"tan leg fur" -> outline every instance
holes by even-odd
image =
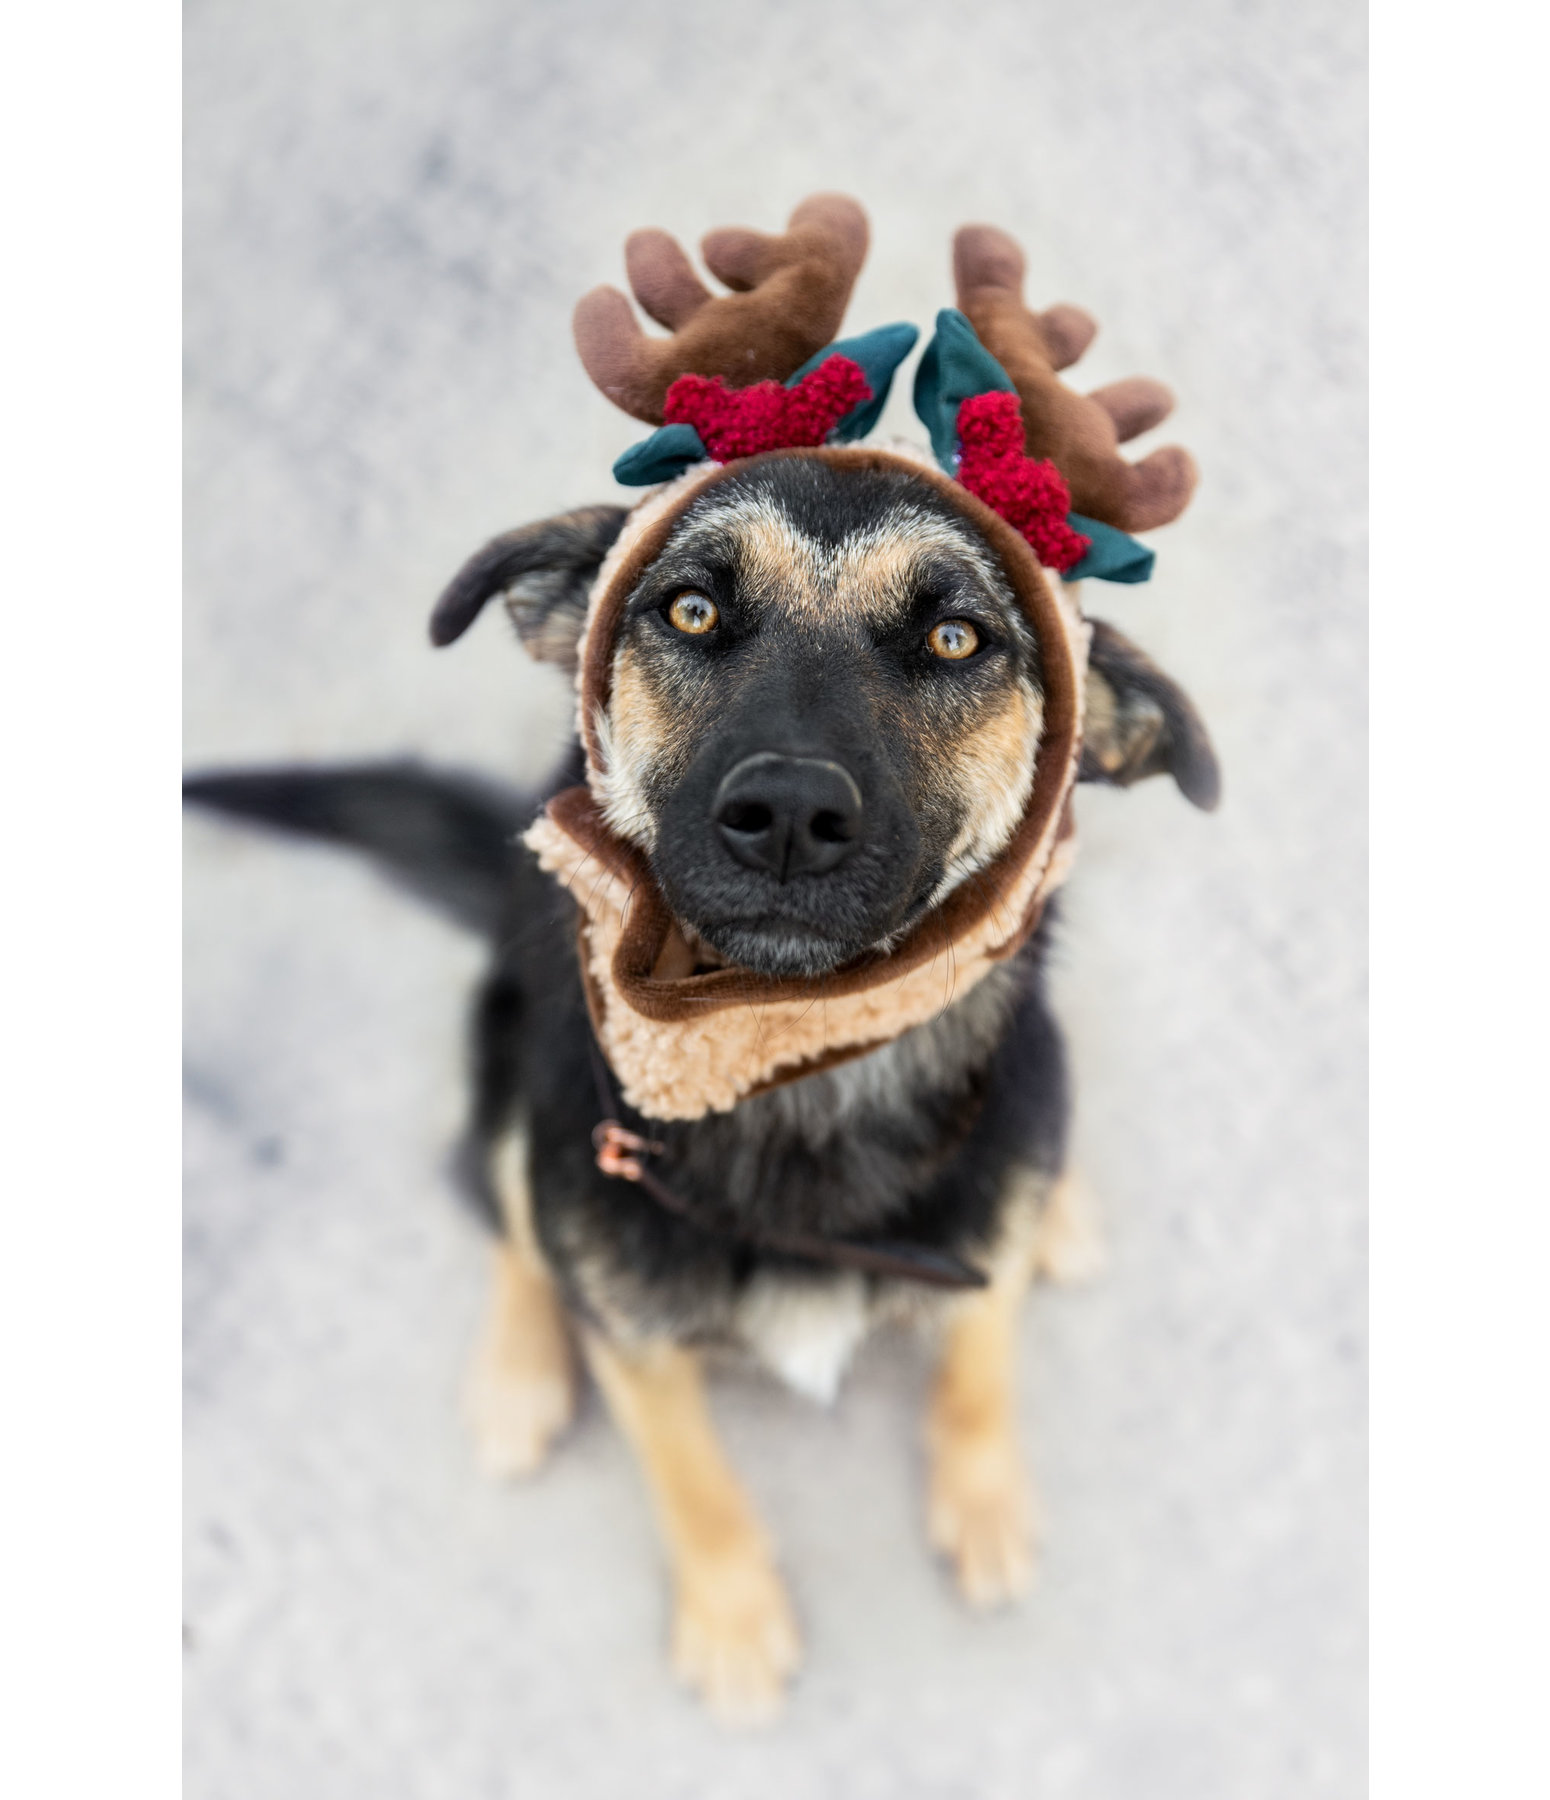
[[[1035,1273],[1056,1284],[1077,1284],[1094,1278],[1106,1267],[1107,1255],[1096,1216],[1096,1208],[1090,1189],[1081,1177],[1067,1170],[1055,1184],[1039,1221]]]
[[[785,1682],[798,1664],[801,1645],[765,1531],[723,1454],[709,1414],[699,1356],[664,1341],[626,1350],[588,1333],[585,1342],[588,1360],[613,1416],[640,1460],[672,1566],[675,1590],[671,1661],[679,1678],[699,1691],[716,1714],[731,1723],[762,1723],[778,1711]]]
[[[574,1414],[576,1398],[575,1370],[564,1314],[532,1232],[524,1140],[516,1135],[501,1146],[495,1163],[496,1185],[509,1236],[495,1248],[493,1288],[486,1323],[470,1367],[465,1396],[465,1408],[481,1465],[497,1478],[524,1475],[535,1470]]]
[[[928,1530],[931,1544],[953,1560],[961,1592],[971,1605],[986,1609],[1013,1601],[1028,1589],[1034,1570],[1036,1518],[1032,1489],[1016,1439],[1014,1373],[1017,1312],[1039,1258],[1038,1194],[1031,1184],[1025,1198],[1014,1199],[1007,1236],[992,1265],[990,1286],[956,1302],[946,1318],[942,1351],[927,1413],[926,1440],[929,1461]]]

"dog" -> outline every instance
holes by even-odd
[[[1206,731],[1184,692],[1117,631],[1080,617],[1033,558],[1013,556],[1005,523],[921,459],[834,445],[702,460],[635,509],[594,505],[507,534],[470,560],[439,603],[432,635],[450,642],[489,599],[505,598],[525,646],[579,681],[578,739],[536,794],[411,764],[202,773],[184,784],[194,804],[357,849],[491,945],[491,965],[473,1004],[472,1103],[459,1168],[494,1233],[490,1309],[469,1377],[467,1408],[481,1462],[501,1477],[535,1470],[574,1415],[579,1352],[640,1462],[672,1565],[672,1666],[723,1718],[770,1717],[799,1661],[799,1636],[769,1538],[717,1442],[705,1396],[706,1354],[737,1351],[819,1401],[831,1400],[858,1344],[882,1320],[909,1319],[936,1334],[940,1355],[926,1410],[928,1536],[975,1607],[1020,1596],[1034,1567],[1035,1513],[1014,1430],[1014,1325],[1029,1280],[1089,1273],[1100,1251],[1067,1160],[1068,1070],[1045,988],[1056,866],[1070,835],[1069,779],[1123,785],[1167,773],[1197,805],[1215,805],[1219,775]],[[977,946],[1015,894],[999,874],[1041,805],[1048,814],[1036,889],[983,955]],[[648,271],[635,286],[670,313]]]

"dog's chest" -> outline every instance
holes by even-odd
[[[833,1402],[852,1359],[871,1322],[864,1281],[854,1273],[837,1273],[811,1278],[763,1271],[750,1282],[735,1307],[734,1328],[741,1347],[796,1391],[827,1406]]]
[[[843,1168],[861,1143],[907,1142],[928,1093],[961,1094],[969,1069],[994,1038],[1004,1018],[1009,991],[998,981],[957,1013],[837,1070],[776,1092],[738,1111],[744,1153],[756,1150],[761,1162],[802,1168],[809,1160]],[[933,1293],[905,1282],[873,1283],[855,1272],[832,1268],[803,1271],[786,1268],[760,1270],[739,1294],[732,1309],[731,1334],[742,1348],[798,1392],[825,1405],[832,1403],[861,1342],[874,1325],[897,1314],[931,1312]],[[908,1186],[912,1157],[906,1154],[892,1174]],[[881,1164],[893,1160],[865,1149],[861,1155]],[[866,1184],[857,1170],[856,1186]]]
[[[839,1067],[769,1091],[682,1130],[672,1139],[667,1178],[710,1207],[728,1209],[752,1236],[764,1231],[866,1236],[886,1229],[912,1197],[924,1192],[975,1125],[984,1070],[1005,1027],[1014,991],[1012,979],[999,970],[941,1017]]]
[[[854,1358],[867,1336],[879,1326],[895,1323],[930,1329],[945,1301],[942,1291],[899,1280],[875,1284],[853,1271],[827,1271],[804,1274],[764,1270],[743,1291],[732,1313],[733,1336],[739,1348],[796,1392],[825,1406],[833,1404]]]

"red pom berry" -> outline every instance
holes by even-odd
[[[958,481],[1014,527],[1029,542],[1043,564],[1066,574],[1091,548],[1091,540],[1067,524],[1071,501],[1068,486],[1053,461],[1032,459],[1024,453],[1024,432],[1018,396],[995,390],[964,400],[956,416],[960,447]]]
[[[664,399],[664,421],[670,424],[687,423],[695,428],[711,456],[721,463],[779,448],[822,445],[838,422],[873,394],[860,365],[841,355],[833,355],[791,389],[769,380],[736,391],[727,388],[722,378],[685,373],[671,384]]]

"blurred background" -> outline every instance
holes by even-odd
[[[1112,1267],[1090,1290],[1035,1293],[1022,1329],[1022,1421],[1048,1528],[1040,1585],[1022,1611],[986,1621],[966,1614],[924,1549],[919,1417],[926,1361],[908,1338],[874,1341],[831,1413],[752,1375],[720,1378],[714,1398],[730,1451],[779,1540],[809,1649],[783,1724],[759,1738],[728,1737],[670,1682],[663,1568],[635,1467],[596,1401],[536,1480],[500,1489],[476,1473],[456,1403],[487,1277],[483,1242],[446,1176],[460,1110],[463,1013],[481,950],[347,858],[194,819],[187,832],[187,1789],[192,1797],[811,1796],[1238,1800],[1362,1792],[1364,1653],[1364,52],[1362,10],[1341,0],[839,5],[476,0],[196,0],[187,10],[187,763],[409,755],[529,781],[569,732],[565,683],[525,659],[496,608],[453,650],[431,652],[424,620],[447,575],[493,531],[616,493],[608,467],[643,429],[593,391],[570,347],[570,308],[597,281],[621,283],[625,234],[655,223],[691,242],[723,222],[773,229],[813,189],[855,193],[874,227],[847,328],[930,318],[951,299],[950,234],[971,218],[1003,224],[1028,250],[1030,302],[1077,301],[1103,326],[1075,375],[1084,387],[1140,371],[1170,382],[1181,406],[1153,440],[1185,442],[1204,469],[1191,511],[1159,534],[1153,582],[1085,594],[1192,692],[1223,757],[1223,810],[1200,816],[1167,783],[1079,794],[1082,854],[1067,896],[1056,990],[1076,1066],[1077,1152],[1101,1203]],[[881,432],[916,436],[906,367]]]

